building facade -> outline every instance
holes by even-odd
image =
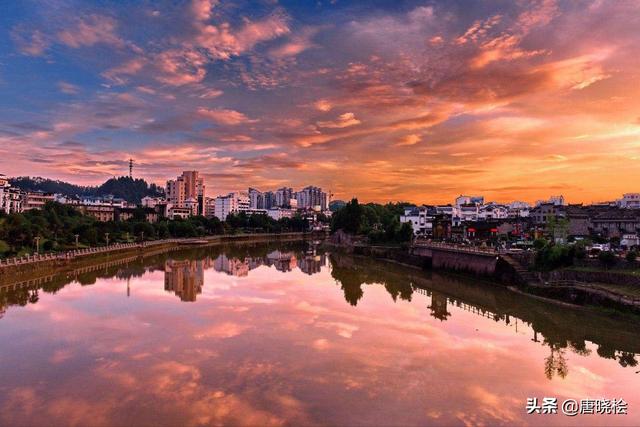
[[[320,211],[324,211],[327,210],[327,193],[323,192],[321,188],[312,186],[308,186],[295,193],[295,197],[297,202],[297,208],[302,209],[312,209]]]
[[[205,215],[206,188],[204,178],[200,176],[198,171],[183,171],[183,173],[174,180],[167,181],[166,190],[167,201],[175,207],[182,208],[188,207],[192,208],[193,215]]]

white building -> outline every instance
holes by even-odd
[[[484,220],[505,219],[509,217],[509,210],[507,206],[494,203],[488,203],[488,204],[480,206],[478,210],[478,220]]]
[[[621,241],[620,239],[620,244],[628,248],[639,247],[640,245],[640,237],[636,234],[623,234]]]
[[[541,205],[544,204],[550,204],[556,206],[562,206],[566,205],[565,199],[564,199],[563,195],[558,195],[560,196],[552,196],[547,200],[540,200],[536,201],[536,207]]]
[[[477,196],[459,195],[455,200],[455,205],[459,207],[459,206],[466,205],[480,205],[484,204],[484,196]]]
[[[509,218],[520,218],[529,217],[530,212],[531,208],[530,204],[522,201],[513,201],[507,205],[509,210]]]
[[[479,221],[480,208],[478,204],[472,203],[470,204],[462,204],[458,206],[458,218],[460,222],[473,221]]]
[[[22,212],[25,201],[24,193],[17,188],[11,187],[7,177],[0,174],[0,211],[1,211],[7,214]]]
[[[159,197],[154,197],[146,196],[141,199],[141,204],[143,207],[154,208],[158,205],[166,202],[163,198]]]
[[[123,208],[127,207],[127,203],[124,199],[116,198],[111,196],[99,197],[86,196],[80,200],[80,204],[88,206],[109,206],[114,207]]]
[[[244,211],[248,211],[251,209],[249,196],[247,192],[237,191],[224,196],[219,196],[215,198],[214,212],[214,216],[223,221],[226,219],[229,214]]]
[[[625,193],[622,198],[618,200],[618,205],[623,208],[640,209],[640,193]]]
[[[413,229],[414,235],[432,235],[433,231],[433,222],[436,213],[436,209],[428,206],[421,206],[417,207],[407,207],[404,211],[404,215],[400,215],[400,223],[410,223]]]
[[[283,218],[291,218],[296,215],[294,214],[297,212],[293,209],[281,208],[273,208],[266,211],[267,215],[271,218],[277,221]]]
[[[184,219],[188,218],[193,215],[192,214],[192,210],[191,208],[181,207],[169,207],[167,217],[172,220],[177,219]]]

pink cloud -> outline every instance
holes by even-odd
[[[112,45],[118,47],[123,47],[125,43],[116,33],[117,24],[116,20],[107,16],[93,14],[86,18],[82,18],[77,21],[75,27],[66,29],[58,33],[58,37],[61,42],[66,45],[73,48],[77,48],[102,44]]]
[[[234,110],[228,109],[214,109],[198,108],[198,114],[203,117],[211,120],[219,124],[228,125],[236,125],[248,123],[253,123],[257,121],[249,118],[244,114],[240,112]]]
[[[191,9],[193,13],[195,18],[200,21],[205,21],[211,18],[211,10],[214,6],[218,4],[218,0],[193,0],[192,2]]]
[[[63,93],[71,95],[77,94],[79,91],[79,87],[70,83],[62,81],[59,81],[57,85],[58,89]]]
[[[20,27],[17,27],[12,30],[11,35],[12,38],[21,53],[30,56],[42,56],[50,45],[50,41],[45,34],[38,30],[33,31],[32,33],[28,35],[24,34],[24,30]]]
[[[109,69],[102,73],[102,76],[117,83],[122,84],[126,83],[126,79],[121,76],[128,75],[134,75],[138,73],[145,65],[147,61],[143,58],[135,58],[130,60],[129,60],[118,66]]]
[[[291,36],[289,40],[277,47],[270,50],[269,54],[274,57],[279,58],[285,58],[295,56],[313,47],[317,47],[312,40],[313,36],[317,34],[319,30],[319,28],[307,27],[298,34]]]
[[[210,55],[219,59],[228,59],[233,56],[237,56],[251,49],[257,44],[277,38],[290,32],[288,23],[290,19],[282,10],[277,10],[265,18],[254,21],[246,19],[240,28],[235,29],[228,23],[222,23],[218,25],[206,24],[198,18],[194,24],[198,33],[194,40],[189,42],[206,49]]]
[[[196,50],[185,50],[173,49],[161,53],[155,57],[155,64],[159,72],[156,78],[160,82],[175,86],[179,86],[192,83],[197,83],[203,80],[206,75],[206,71],[205,66],[207,59],[204,55]]]

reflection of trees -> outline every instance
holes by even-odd
[[[550,345],[550,354],[545,360],[545,364],[544,368],[545,374],[548,379],[552,379],[556,375],[563,379],[567,376],[568,372],[568,367],[567,362],[565,356],[565,349]]]
[[[584,340],[577,342],[569,342],[569,345],[572,351],[577,354],[581,356],[588,356],[591,354],[591,350],[586,348],[586,343]]]
[[[636,359],[636,354],[631,352],[622,351],[618,351],[611,347],[603,345],[598,345],[597,353],[600,357],[604,358],[617,360],[619,364],[623,367],[634,367],[638,365],[638,361]]]
[[[395,302],[399,296],[401,300],[411,301],[413,292],[413,288],[407,277],[395,275],[380,269],[380,265],[376,268],[355,264],[351,258],[333,254],[330,257],[332,267],[331,272],[332,277],[339,283],[344,293],[346,301],[355,306],[359,300],[363,297],[364,292],[362,288],[363,284],[382,284]]]
[[[618,363],[623,367],[634,367],[638,365],[638,361],[635,358],[635,354],[627,352],[621,352],[618,356]]]
[[[331,276],[340,283],[341,287],[344,292],[344,296],[346,301],[353,306],[356,306],[358,301],[362,298],[364,293],[361,287],[361,285],[365,282],[360,272],[354,269],[342,268],[334,266],[331,272]]]

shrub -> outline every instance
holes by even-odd
[[[638,253],[634,250],[630,250],[626,255],[626,260],[631,263],[635,261],[638,255]]]
[[[539,238],[535,240],[534,239],[533,245],[534,249],[538,250],[538,251],[544,248],[548,243],[547,239]]]
[[[538,270],[547,271],[562,267],[573,265],[574,252],[574,248],[570,246],[565,245],[547,244],[536,252],[534,263],[536,269]]]
[[[580,259],[581,260],[586,258],[587,254],[586,248],[585,248],[584,244],[577,243],[574,247],[574,254],[576,259]]]
[[[604,265],[607,269],[615,265],[617,261],[617,257],[614,252],[610,251],[602,251],[598,256],[599,261]]]

